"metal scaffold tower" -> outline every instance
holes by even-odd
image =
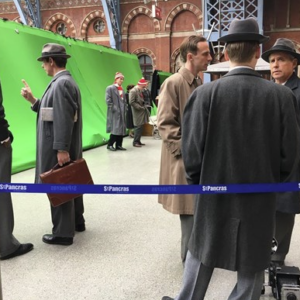
[[[101,0],[108,28],[110,40],[110,46],[115,49],[121,50],[121,41],[122,41],[120,21],[120,5],[119,0]]]
[[[40,4],[39,0],[23,0],[25,1],[17,0],[13,0],[19,14],[21,20],[23,24],[27,25],[31,25],[35,27],[41,28],[41,19],[40,8]]]
[[[245,18],[254,17],[258,22],[260,29],[262,29],[263,17],[263,0],[203,0],[202,4],[203,18],[203,32],[210,32],[209,41],[213,43],[214,51],[215,49],[216,54],[221,51],[222,53],[222,47],[217,42],[218,39],[228,33],[229,26],[231,22],[234,18],[245,19]]]

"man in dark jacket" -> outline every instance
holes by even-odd
[[[30,243],[24,244],[20,244],[18,240],[13,236],[14,220],[13,209],[11,195],[10,193],[0,193],[0,256],[1,260],[12,258],[16,256],[22,255],[32,250],[34,246]],[[12,133],[8,130],[9,124],[5,118],[5,114],[3,104],[1,85],[0,86],[0,183],[11,183],[12,150],[11,144],[13,139]]]
[[[269,39],[260,34],[257,22],[253,17],[245,20],[236,19],[231,22],[228,35],[220,38],[220,42],[225,42],[225,56],[230,64],[230,71],[222,78],[197,88],[188,100],[183,117],[182,136],[182,154],[188,183],[206,185],[215,184],[219,185],[248,183],[275,183],[289,180],[299,163],[300,140],[298,123],[295,109],[296,101],[292,92],[287,88],[265,80],[254,70],[260,54],[260,44]],[[237,282],[228,299],[233,300],[259,300],[265,271],[269,264],[275,220],[276,193],[232,194],[215,193],[196,195],[193,229],[186,261],[182,288],[175,300],[203,300],[215,267],[237,272]],[[163,300],[172,299],[164,296]]]
[[[277,84],[285,85],[286,87],[290,88],[296,97],[298,109],[300,109],[300,80],[295,71],[300,62],[300,54],[296,52],[294,43],[290,40],[285,38],[278,38],[272,48],[262,54],[262,58],[270,64],[271,75]],[[299,193],[286,192],[278,194],[276,204],[276,226],[275,237],[278,243],[278,250],[272,255],[271,259],[276,265],[280,266],[284,264],[285,258],[289,250],[294,225],[295,217],[300,211],[300,197]],[[299,181],[296,172],[294,181]]]

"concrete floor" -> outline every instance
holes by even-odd
[[[51,232],[51,226],[49,204],[45,194],[22,194],[14,193],[13,197],[15,216],[15,236],[22,242],[33,242],[35,249],[24,256],[1,262],[3,296],[3,300],[160,300],[163,295],[175,296],[180,288],[183,270],[180,258],[180,225],[178,216],[168,213],[158,204],[156,195],[85,195],[85,214],[87,230],[82,233],[77,233],[72,246],[47,245],[42,242],[42,235]],[[147,145],[142,148],[132,148],[132,139],[125,137],[124,144],[128,151],[109,152],[104,146],[84,152],[84,155],[96,184],[158,184],[161,141],[145,136],[142,141]],[[235,282],[236,273],[217,269],[216,268],[205,300],[226,300]],[[290,265],[300,266],[300,223],[297,217],[290,253],[286,262]],[[29,170],[12,176],[13,182],[33,183],[34,170]],[[274,299],[268,286],[265,295],[260,299]]]

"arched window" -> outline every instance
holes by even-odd
[[[106,25],[105,27],[105,22],[101,19],[99,18],[95,20],[93,24],[93,28],[96,33],[102,33],[105,29]]]
[[[140,66],[143,76],[146,80],[151,81],[153,72],[153,65],[151,57],[147,55],[140,55],[139,58],[139,62]]]
[[[67,31],[67,27],[65,23],[63,22],[59,22],[58,24],[57,22],[56,28],[56,32],[61,35],[64,35]]]

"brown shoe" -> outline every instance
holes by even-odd
[[[132,145],[135,147],[142,147],[140,144],[136,143]]]

